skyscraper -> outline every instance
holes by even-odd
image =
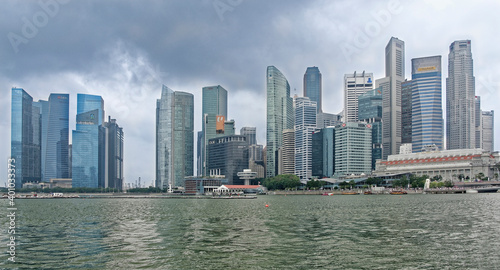
[[[193,175],[194,163],[194,96],[189,93],[174,91],[163,85],[162,90],[161,98],[157,100],[156,117],[156,186],[163,189],[171,187],[179,187],[184,185],[184,177]]]
[[[322,76],[318,68],[319,67],[308,67],[304,75],[303,86],[303,97],[309,97],[311,101],[316,102],[317,106],[317,113],[322,113]]]
[[[481,143],[480,148],[485,150],[488,151],[493,152],[494,150],[494,111],[492,110],[490,111],[481,111]]]
[[[344,77],[344,122],[358,122],[358,97],[368,91],[373,89],[373,73],[367,73],[366,74],[364,70],[362,73],[345,74]]]
[[[23,88],[12,88],[11,124],[11,158],[15,159],[15,188],[21,188],[24,183],[32,182],[36,183],[41,181],[41,141],[40,108],[33,105],[33,99]]]
[[[441,56],[431,56],[433,57],[412,58],[412,150],[414,152],[421,152],[424,147],[433,145],[437,146],[439,150],[443,150],[443,126],[442,103],[442,90],[441,86],[442,82],[441,71]]]
[[[42,163],[43,181],[48,182],[53,178],[69,178],[68,150],[69,142],[69,94],[50,94],[48,102],[46,101],[38,101],[43,103],[42,108]]]
[[[322,113],[318,113],[316,122],[317,124],[317,128],[320,129],[325,128],[331,126],[336,126],[341,124],[343,122],[341,121],[342,115],[340,114]]]
[[[313,176],[321,178],[324,177],[332,177],[335,172],[335,127],[328,127],[315,131],[312,136],[312,172]]]
[[[382,159],[382,121],[381,123],[382,115],[382,92],[381,88],[377,88],[361,95],[358,99],[358,116],[360,121],[367,123],[371,125],[372,135],[372,170],[375,170],[376,159]]]
[[[312,175],[312,135],[316,128],[316,102],[312,101],[307,97],[299,97],[295,99],[295,174],[302,180],[307,181],[311,179]]]
[[[405,73],[405,69],[404,65],[405,61],[404,55],[405,53],[404,42],[398,38],[392,37],[387,45],[385,49],[385,73],[386,77],[376,81],[376,88],[382,87],[383,102],[382,109],[382,117],[383,159],[387,160],[388,155],[398,154],[401,141],[402,132],[401,131],[401,84],[404,80]]]
[[[372,165],[372,142],[371,138],[372,138],[371,124],[348,122],[335,129],[335,175],[340,176],[345,176],[353,174],[358,175],[371,173]]]
[[[288,129],[293,129],[293,101],[290,95],[290,87],[288,82],[284,75],[274,66],[268,66],[266,76],[267,80],[267,121],[266,136],[267,140],[266,153],[266,177],[272,177],[276,175],[277,171],[277,159],[278,149],[281,147],[283,138],[283,130]]]
[[[402,128],[401,126],[402,132],[402,144],[411,144],[412,142],[412,86],[412,80],[406,80],[401,83],[401,118]]]
[[[104,102],[101,96],[82,94],[77,94],[77,101],[76,129],[72,133],[72,187],[86,187],[95,188],[99,187],[99,138],[100,126],[104,121]]]
[[[247,136],[248,138],[249,145],[253,145],[257,144],[256,137],[256,127],[242,127],[240,130],[240,135]]]
[[[471,40],[460,40],[452,42],[449,48],[448,63],[448,77],[446,80],[446,110],[447,114],[446,129],[446,140],[447,150],[460,149],[470,149],[476,147],[475,128],[475,94],[475,78],[473,74],[473,63],[471,49]]]
[[[239,179],[237,173],[247,169],[249,164],[248,153],[248,142],[246,136],[238,135],[230,135],[210,139],[208,143],[208,149],[207,166],[209,175],[224,175],[230,185],[234,184],[239,185],[243,185],[244,181]]]
[[[99,186],[106,188],[123,189],[123,178],[124,138],[123,129],[117,124],[116,119],[112,119],[109,117],[107,122],[100,126],[100,137],[99,172],[99,176],[100,182]]]
[[[295,174],[295,131],[292,129],[285,129],[282,133],[282,144],[278,151],[278,162],[277,160],[278,168],[278,174]]]
[[[224,125],[227,118],[227,90],[218,84],[217,86],[203,87],[202,92],[202,140],[201,153],[198,153],[200,161],[200,165],[201,173],[199,170],[197,175],[207,175],[208,172],[206,168],[208,140],[220,136],[224,136]]]

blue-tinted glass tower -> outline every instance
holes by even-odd
[[[382,100],[383,102],[382,88],[378,88],[367,92],[363,94],[358,97],[358,114],[359,120],[367,123],[371,125],[372,133],[372,170],[375,170],[376,159],[382,159]]]
[[[95,188],[99,187],[99,127],[104,121],[104,102],[101,96],[82,94],[78,94],[77,100],[76,130],[73,130],[72,137],[72,187],[86,187]]]
[[[12,88],[11,124],[11,158],[15,159],[15,188],[21,188],[24,183],[33,182],[40,182],[41,178],[41,124],[40,107],[34,106],[32,97],[22,88]]]
[[[299,97],[295,99],[295,165],[294,172],[301,180],[306,181],[310,180],[312,176],[312,135],[316,128],[316,102],[312,101],[307,97]]]
[[[311,101],[316,102],[317,106],[317,113],[322,113],[322,76],[320,72],[318,67],[308,67],[304,75],[303,84],[303,97],[309,97]]]
[[[436,145],[441,150],[443,150],[443,126],[442,97],[441,56],[432,56],[412,59],[412,148],[413,152],[421,152],[425,146]]]

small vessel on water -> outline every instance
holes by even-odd
[[[344,195],[358,195],[358,193],[354,191],[345,191],[340,194]]]
[[[368,191],[364,191],[364,195],[372,195],[373,194],[371,190],[366,190]]]
[[[395,191],[391,191],[390,194],[393,195],[403,195],[407,194],[407,192],[403,190],[393,190]]]

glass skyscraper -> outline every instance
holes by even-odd
[[[50,94],[48,102],[44,101],[38,101],[43,103],[42,108],[42,163],[43,181],[48,182],[53,178],[69,178],[68,156],[69,134],[69,94]]]
[[[207,175],[207,150],[208,140],[220,136],[224,136],[224,123],[227,118],[227,90],[219,85],[216,86],[202,87],[202,127],[201,152],[198,152],[200,162],[198,170],[198,175]],[[217,127],[219,122],[219,132]]]
[[[316,102],[312,101],[307,97],[299,97],[295,99],[295,167],[294,172],[301,180],[306,181],[310,180],[312,176],[312,135],[316,128]]]
[[[22,88],[12,88],[11,125],[11,158],[15,159],[15,188],[21,188],[24,183],[32,182],[36,183],[41,181],[41,124],[40,107],[34,106],[32,97]]]
[[[101,96],[82,94],[77,94],[77,105],[76,128],[72,133],[72,187],[86,187],[95,188],[99,187],[99,127],[104,121],[104,102]]]
[[[475,132],[476,126],[475,122],[476,118],[475,109],[475,78],[473,74],[473,62],[471,50],[471,40],[461,40],[452,42],[449,48],[448,63],[448,77],[446,81],[446,138],[447,150],[460,149],[470,149],[475,148],[476,144]]]
[[[377,88],[363,94],[359,96],[358,100],[359,114],[358,112],[359,121],[365,122],[371,125],[372,135],[372,170],[375,170],[376,159],[382,159],[382,92],[382,88]]]
[[[284,75],[274,66],[268,66],[266,75],[267,87],[267,110],[266,137],[267,141],[266,152],[266,177],[272,177],[276,175],[278,170],[277,161],[278,149],[281,147],[283,138],[283,130],[288,129],[293,129],[294,122],[293,109],[293,100],[290,96],[290,86]]]
[[[406,80],[401,83],[401,118],[402,128],[401,126],[402,133],[401,144],[408,144],[412,143],[412,94],[413,88],[411,80]]]
[[[117,124],[116,119],[112,119],[109,117],[107,122],[100,126],[100,138],[99,147],[100,151],[99,158],[99,186],[106,188],[123,189],[123,169],[124,147],[124,133],[122,128]]]
[[[443,150],[443,125],[442,102],[442,93],[441,60],[441,56],[432,56],[412,59],[412,152],[421,152],[424,147],[435,145],[441,150]]]
[[[180,187],[184,186],[184,177],[193,175],[194,157],[194,96],[189,93],[174,91],[164,85],[162,88],[161,98],[157,100],[156,115],[156,187],[163,188],[176,187]]]
[[[229,135],[210,139],[208,143],[208,153],[209,153],[207,161],[208,173],[210,175],[224,175],[230,185],[243,185],[244,181],[239,179],[237,173],[247,169],[249,164],[248,149],[249,144],[246,136],[238,135]]]
[[[306,71],[304,75],[303,84],[303,97],[309,97],[311,101],[316,102],[317,106],[317,113],[322,112],[322,76],[318,68],[319,67],[307,67]]]
[[[313,176],[321,178],[324,177],[332,177],[335,172],[335,127],[328,127],[315,131],[312,136],[312,172]]]

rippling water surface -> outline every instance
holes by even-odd
[[[261,196],[252,200],[172,199],[81,199],[17,200],[17,263],[7,262],[7,200],[0,201],[2,244],[0,268],[5,269],[245,269],[312,269],[316,268],[339,269],[500,269],[500,194],[465,194],[461,195],[416,195],[396,196],[392,195],[324,196]]]

